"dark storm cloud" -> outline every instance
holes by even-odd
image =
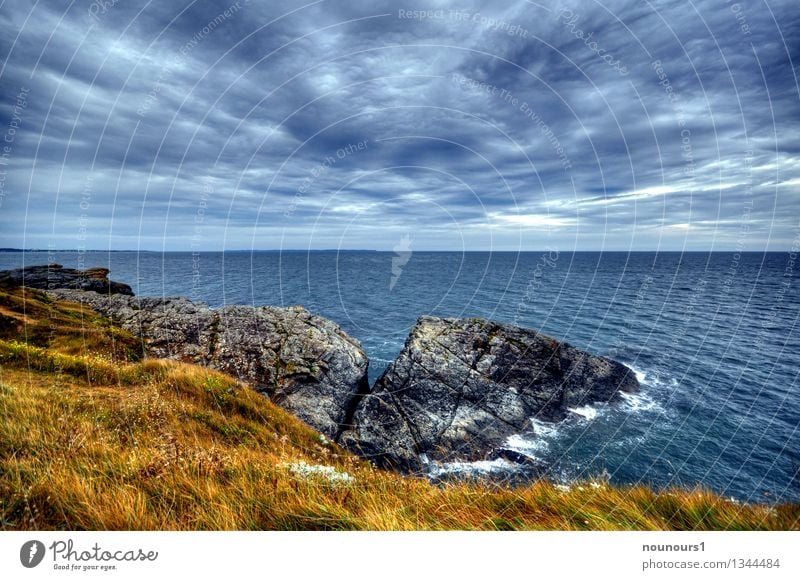
[[[24,3],[5,2],[0,19],[3,99],[0,108],[4,144],[0,245],[222,249],[226,247],[363,247],[389,249],[406,233],[413,233],[416,248],[538,248],[559,243],[564,248],[607,249],[690,248],[787,248],[798,231],[800,171],[797,63],[800,31],[791,1],[736,5],[722,0],[699,2],[568,2],[549,8],[523,1],[501,7],[477,0],[456,5],[358,1],[145,3],[141,1]]]

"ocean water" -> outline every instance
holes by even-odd
[[[513,437],[508,445],[542,461],[549,477],[563,484],[589,476],[608,476],[613,483],[642,483],[657,487],[702,485],[739,500],[766,502],[800,500],[800,353],[798,267],[789,253],[568,253],[553,251],[519,253],[408,252],[236,252],[216,253],[56,252],[0,253],[0,269],[55,261],[69,267],[109,267],[112,279],[129,283],[137,294],[147,296],[184,295],[210,304],[302,305],[333,320],[361,341],[370,358],[372,381],[400,351],[408,332],[420,315],[481,316],[534,328],[593,353],[612,357],[635,369],[642,383],[642,391],[619,404],[582,407],[560,425],[534,422],[534,433]],[[510,469],[508,464],[497,461],[439,466],[437,470],[487,472]]]

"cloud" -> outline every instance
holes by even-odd
[[[178,249],[349,247],[386,249],[382,241],[414,232],[415,249],[621,249],[786,248],[798,231],[800,167],[797,63],[800,32],[789,1],[733,6],[718,1],[584,4],[572,1],[554,9],[523,1],[499,8],[487,2],[435,3],[427,11],[399,2],[253,2],[164,4],[129,0],[98,4],[83,0],[65,7],[59,2],[11,2],[0,19],[3,99],[0,103],[0,131],[6,137],[0,210],[1,246]],[[16,103],[25,89],[24,108]]]

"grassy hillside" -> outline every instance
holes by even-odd
[[[800,505],[760,506],[739,505],[702,490],[674,490],[657,494],[645,487],[617,488],[601,482],[585,482],[568,490],[543,482],[520,489],[505,489],[487,484],[454,484],[442,486],[381,471],[332,444],[298,420],[228,376],[200,367],[174,362],[143,359],[141,343],[88,308],[75,304],[53,302],[42,292],[0,289],[0,529],[334,529],[399,530],[458,529],[506,530],[511,529],[799,529]]]

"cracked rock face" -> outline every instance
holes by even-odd
[[[633,392],[640,387],[632,371],[620,363],[586,353],[529,329],[495,323],[482,319],[448,319],[421,317],[407,340],[403,350],[360,403],[353,418],[353,428],[342,435],[341,442],[351,449],[383,466],[410,472],[423,470],[420,454],[437,461],[477,460],[489,457],[500,449],[510,435],[532,430],[531,419],[558,421],[564,419],[572,408],[596,402],[615,400],[620,392]]]
[[[50,265],[33,266],[0,272],[0,285],[11,286],[23,286],[43,290],[61,288],[92,291],[104,294],[119,294],[131,296],[134,294],[129,285],[112,281],[108,279],[109,270],[104,268],[93,268],[85,270],[80,270],[65,268],[58,264],[48,264]]]
[[[359,343],[341,330],[335,323],[313,314],[301,307],[280,308],[272,307],[228,306],[216,310],[184,298],[141,298],[116,295],[110,296],[71,290],[55,290],[50,293],[57,298],[85,303],[144,340],[150,356],[201,364],[233,375],[269,396],[272,400],[327,436],[337,439],[344,425],[350,423],[357,395],[368,391],[367,372],[368,361]]]

